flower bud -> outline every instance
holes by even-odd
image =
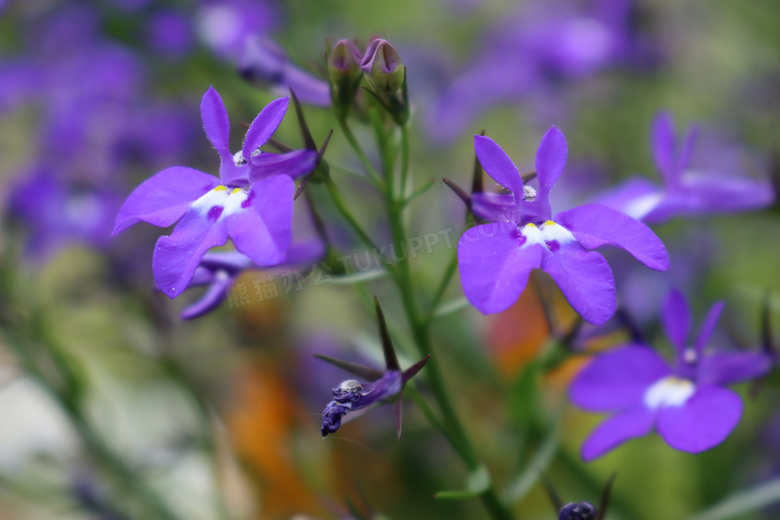
[[[361,63],[361,68],[378,94],[385,92],[396,92],[402,87],[405,75],[405,71],[403,63],[399,55],[392,45],[387,41],[383,39],[376,39],[371,41],[368,47]]]
[[[328,71],[330,82],[332,104],[341,118],[345,116],[352,104],[357,93],[363,73],[360,65],[362,58],[360,51],[354,43],[348,40],[340,39],[330,52],[327,61]]]

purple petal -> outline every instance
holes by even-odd
[[[200,263],[202,256],[213,247],[224,245],[227,239],[226,228],[223,221],[204,214],[196,210],[189,210],[174,229],[170,236],[161,236],[156,245],[153,258],[153,268],[155,280],[160,290],[171,298],[175,298],[186,289]]]
[[[297,150],[283,154],[276,154],[265,152],[250,159],[250,169],[249,178],[251,182],[274,175],[285,175],[294,179],[310,172],[314,169],[317,163],[317,152],[310,150]]]
[[[653,120],[651,131],[651,145],[655,162],[661,176],[667,186],[674,186],[676,182],[675,138],[674,133],[672,115],[668,112],[662,112]]]
[[[535,243],[526,244],[527,239],[514,225],[503,223],[497,223],[478,226],[467,231],[458,242],[458,254],[459,270],[464,292],[467,298],[477,309],[486,314],[496,313],[505,310],[515,302],[526,287],[531,270],[540,267],[542,259],[541,245]]]
[[[643,402],[643,395],[653,383],[670,374],[671,370],[664,360],[650,348],[639,345],[631,345],[611,351],[597,357],[591,362],[576,376],[569,389],[570,400],[576,405],[587,410],[599,412],[624,409]]]
[[[185,308],[182,312],[180,316],[182,320],[190,320],[201,316],[209,312],[219,306],[222,301],[226,298],[226,292],[228,288],[234,281],[232,277],[227,273],[223,271],[217,271],[214,276],[212,283],[199,300]]]
[[[684,295],[678,289],[672,289],[668,295],[662,311],[662,323],[667,336],[673,345],[677,350],[679,355],[683,357],[687,344],[687,339],[691,329],[691,310]]]
[[[688,166],[698,137],[699,131],[698,126],[694,125],[688,129],[678,156],[676,162],[676,171],[681,172],[685,170]]]
[[[715,327],[725,305],[725,302],[720,301],[713,304],[703,322],[698,336],[695,343],[695,351],[700,354],[713,333]]]
[[[122,206],[115,221],[115,225],[112,235],[116,235],[137,223],[143,221],[159,227],[168,227],[177,221],[189,208],[190,204],[219,184],[219,180],[215,177],[200,171],[185,167],[177,166],[163,170],[144,182],[133,191]]]
[[[551,275],[574,310],[586,321],[595,325],[602,325],[612,317],[616,310],[616,298],[613,274],[607,262],[599,252],[587,252],[577,241],[559,244],[559,249],[554,253],[545,247],[542,269]]]
[[[511,191],[515,196],[517,200],[522,200],[523,196],[523,184],[521,176],[515,165],[503,149],[490,138],[485,136],[474,135],[474,146],[476,155],[481,165],[488,174],[497,182]]]
[[[743,405],[740,396],[731,390],[710,386],[699,386],[691,398],[683,406],[662,408],[658,415],[658,432],[671,447],[685,452],[696,453],[709,449],[724,441],[738,423],[742,415]]]
[[[768,373],[772,367],[772,360],[770,356],[756,352],[746,352],[730,353],[720,352],[703,356],[698,363],[698,372],[697,383],[704,385],[709,384],[719,386],[724,386],[755,379]]]
[[[645,225],[631,217],[608,207],[593,204],[578,207],[556,215],[555,221],[565,226],[586,249],[593,249],[606,245],[622,248],[647,267],[659,271],[663,271],[669,269],[669,259],[665,246],[653,231]]]
[[[475,216],[479,221],[500,222],[511,222],[515,223],[520,221],[520,211],[517,206],[514,194],[497,194],[486,192],[477,192],[472,195],[471,200],[471,209]]]
[[[210,86],[202,98],[201,105],[201,116],[205,132],[208,138],[214,147],[222,157],[223,161],[232,160],[229,148],[229,121],[227,112],[221,97],[213,87]]]
[[[657,207],[664,197],[663,191],[657,186],[645,178],[634,177],[614,188],[606,191],[592,199],[592,203],[612,208],[638,220],[642,220]]]
[[[688,171],[682,176],[681,185],[687,196],[686,205],[680,209],[680,214],[704,214],[742,211],[761,208],[769,205],[775,200],[775,195],[770,183],[740,176],[727,175],[706,171]]]
[[[543,137],[537,152],[536,161],[536,170],[540,185],[540,190],[539,199],[547,200],[551,189],[557,181],[566,165],[568,153],[568,147],[564,134],[553,125]]]
[[[310,265],[324,257],[326,250],[325,244],[319,239],[310,239],[306,241],[292,243],[289,248],[285,263],[287,265]]]
[[[291,239],[291,228],[295,183],[287,176],[275,176],[270,178],[260,180],[252,184],[247,198],[242,204],[242,209],[225,217],[228,233],[237,250],[251,258],[257,264],[263,266],[277,265],[285,260]]]
[[[613,415],[602,423],[591,433],[582,446],[581,455],[585,461],[590,461],[615,448],[629,439],[649,434],[655,421],[655,412],[641,405],[639,405]]]
[[[276,130],[285,116],[288,106],[289,98],[285,97],[274,100],[268,104],[258,115],[252,123],[246,134],[242,150],[243,156],[247,161],[251,156],[252,152],[266,143]]]

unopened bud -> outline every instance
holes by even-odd
[[[399,54],[389,42],[383,39],[376,39],[371,41],[368,47],[361,63],[361,68],[368,78],[377,93],[386,92],[397,92],[403,85],[405,74],[404,66]]]
[[[338,41],[329,54],[327,61],[331,90],[331,97],[332,103],[341,116],[345,115],[351,106],[357,93],[363,73],[360,65],[362,57],[356,45],[351,41],[343,39]]]

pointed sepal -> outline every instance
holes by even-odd
[[[314,356],[319,359],[326,362],[356,376],[364,379],[368,381],[375,381],[381,378],[384,372],[375,369],[347,361],[342,360],[325,355],[319,354],[315,354]]]
[[[377,317],[379,335],[382,342],[383,350],[386,366],[386,370],[390,370],[401,371],[400,367],[391,338],[390,337],[385,318],[380,305],[376,296],[374,298]]]

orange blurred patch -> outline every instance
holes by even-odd
[[[321,512],[317,499],[297,470],[289,441],[295,426],[298,403],[293,397],[294,391],[279,375],[266,368],[251,366],[242,374],[238,383],[237,406],[228,414],[227,424],[234,436],[235,449],[253,477],[262,496],[262,518],[288,518],[295,514],[313,514]]]
[[[548,339],[550,333],[544,311],[535,286],[545,289],[553,286],[543,273],[533,272],[527,288],[513,306],[497,316],[488,333],[488,349],[492,354],[497,367],[503,375],[509,377],[513,376],[535,357]],[[576,314],[570,307],[557,287],[548,292],[552,304],[552,313],[555,320],[563,330],[568,330],[575,322]]]

